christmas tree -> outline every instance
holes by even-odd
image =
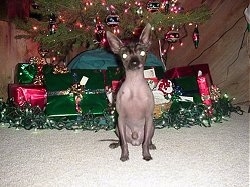
[[[48,0],[35,0],[31,2],[30,13],[30,17],[25,20],[17,20],[16,25],[21,29],[27,31],[27,35],[20,35],[16,38],[31,38],[40,43],[42,48],[54,53],[57,55],[65,55],[74,47],[83,46],[87,48],[92,48],[101,46],[105,46],[106,42],[105,37],[105,32],[108,30],[113,32],[123,39],[130,39],[138,36],[141,30],[148,22],[153,26],[154,32],[154,36],[157,40],[166,38],[166,33],[170,30],[177,30],[187,24],[194,24],[196,25],[205,21],[210,17],[210,11],[204,6],[187,12],[177,0],[154,0],[142,1],[126,0],[128,1],[118,0],[114,1],[108,0],[74,0],[70,1],[66,0],[56,0],[52,1]]]

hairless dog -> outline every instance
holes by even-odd
[[[107,30],[107,40],[112,51],[120,57],[124,67],[126,76],[124,81],[118,91],[116,99],[116,108],[118,115],[118,124],[116,127],[116,133],[119,138],[119,142],[110,144],[110,148],[115,148],[121,146],[121,155],[120,160],[125,161],[129,159],[128,142],[134,146],[142,145],[142,151],[143,159],[147,161],[152,159],[149,149],[156,149],[155,145],[152,142],[152,138],[154,134],[153,116],[154,104],[154,97],[144,77],[144,67],[151,42],[151,25],[147,23],[140,36],[138,42],[130,42],[129,44],[125,44],[115,35]]]

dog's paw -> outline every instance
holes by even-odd
[[[150,150],[155,150],[156,148],[157,147],[153,144],[149,145],[149,147]]]
[[[119,142],[117,143],[111,143],[109,146],[109,148],[114,149],[120,146]]]
[[[121,156],[120,160],[124,162],[130,159],[129,158],[128,156],[127,156]]]
[[[153,159],[151,156],[144,156],[143,159],[147,161],[149,161]]]

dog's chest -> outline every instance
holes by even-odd
[[[154,102],[152,92],[146,82],[142,82],[136,83],[134,82],[132,85],[130,82],[128,83],[125,81],[121,87],[117,95],[117,103],[119,106],[119,108],[121,108],[134,111],[134,110],[138,109],[152,106]]]

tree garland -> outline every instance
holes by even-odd
[[[13,127],[17,129],[23,128],[27,130],[35,129],[56,129],[60,130],[64,129],[71,130],[87,130],[96,132],[100,130],[112,130],[115,128],[116,120],[116,114],[114,109],[108,108],[102,116],[96,116],[90,113],[80,114],[74,117],[49,117],[38,107],[32,107],[28,102],[21,107],[16,107],[9,99],[5,103],[1,98],[0,103],[0,122],[3,126],[8,125],[9,128]],[[242,115],[244,111],[238,106],[232,106],[232,99],[230,99],[225,95],[219,98],[217,102],[213,102],[212,107],[210,108],[203,104],[197,104],[193,102],[188,102],[189,107],[183,107],[176,97],[173,97],[173,103],[175,103],[175,108],[168,111],[163,111],[162,115],[158,118],[154,120],[154,124],[156,129],[168,128],[172,128],[179,129],[182,127],[191,127],[196,125],[204,127],[210,127],[212,123],[221,123],[228,118],[229,118],[232,112]],[[207,111],[212,109],[212,113]]]

